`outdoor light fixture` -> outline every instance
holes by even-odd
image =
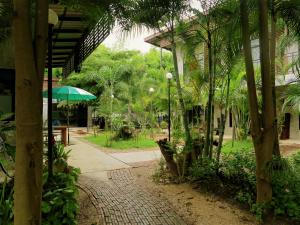
[[[153,93],[154,92],[154,88],[150,87],[149,90],[150,93]]]
[[[171,109],[170,96],[171,98],[170,93],[170,83],[172,82],[170,82],[173,76],[172,73],[170,73],[170,72],[166,74],[166,78],[168,79],[168,138],[170,142],[171,136],[171,117],[170,119],[171,115]]]
[[[170,72],[166,74],[166,78],[169,80],[172,79],[173,76],[172,73],[171,74]]]

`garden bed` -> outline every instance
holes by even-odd
[[[121,140],[115,141],[116,140],[111,140],[112,134],[108,132],[104,132],[96,136],[92,135],[84,137],[83,139],[91,143],[104,148],[111,149],[118,151],[118,150],[122,151],[131,150],[152,149],[156,147],[158,147],[154,140],[150,138],[146,135],[140,135],[137,137],[125,140]]]

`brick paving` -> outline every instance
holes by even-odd
[[[145,190],[135,182],[135,178],[130,169],[119,169],[108,172],[108,181],[100,180],[86,174],[81,175],[78,185],[87,193],[98,214],[99,218],[103,225],[185,225],[184,221],[173,211],[168,202],[155,197]]]

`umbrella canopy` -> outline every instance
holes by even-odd
[[[57,87],[52,89],[52,98],[61,101],[61,100],[74,101],[87,101],[91,100],[96,99],[96,96],[82,89],[70,86],[63,86],[61,87]],[[48,97],[48,95],[47,90],[43,92],[43,97]]]

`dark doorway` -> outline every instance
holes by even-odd
[[[284,117],[284,121],[281,134],[280,137],[281,140],[285,140],[290,138],[290,124],[291,114],[289,113],[285,113]]]

